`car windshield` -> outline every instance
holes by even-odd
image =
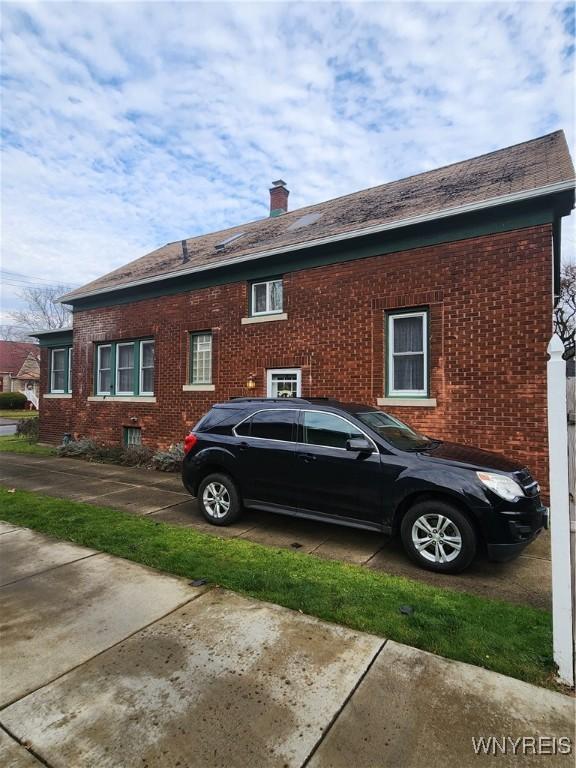
[[[381,411],[372,411],[363,413],[356,413],[355,416],[379,435],[396,448],[402,450],[415,451],[425,449],[431,446],[437,442],[432,440],[424,435],[419,433],[404,423],[392,416]]]

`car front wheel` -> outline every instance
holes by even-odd
[[[456,573],[465,569],[471,562],[476,552],[477,544],[476,534],[472,525],[466,516],[459,510],[446,502],[430,500],[417,503],[404,516],[401,526],[401,536],[404,548],[411,559],[426,569],[443,573]]]
[[[241,510],[241,505],[239,495],[235,485],[227,474],[209,474],[200,484],[198,491],[198,500],[200,508],[205,518],[212,524],[219,526],[229,525],[239,517]]]

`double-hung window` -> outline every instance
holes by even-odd
[[[281,313],[283,312],[283,284],[282,279],[274,279],[266,281],[252,283],[251,290],[251,314],[254,316]]]
[[[140,342],[140,395],[153,395],[154,391],[154,340],[146,340]]]
[[[51,349],[50,366],[50,392],[63,394],[69,391],[70,380],[70,376],[68,368],[69,352],[69,348]]]
[[[190,383],[194,385],[208,385],[212,383],[212,332],[191,333],[190,379]]]
[[[392,313],[388,315],[387,342],[387,384],[387,395],[394,396],[420,397],[428,395],[428,313],[424,310]]]
[[[96,353],[96,368],[95,383],[96,394],[100,396],[154,396],[154,340],[148,339],[135,341],[123,342],[111,342],[98,345]]]
[[[134,342],[129,343],[120,343],[116,345],[116,395],[134,395]]]
[[[97,395],[110,395],[112,391],[112,345],[99,345],[97,352]]]

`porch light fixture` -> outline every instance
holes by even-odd
[[[246,388],[250,390],[252,390],[256,388],[256,383],[255,379],[257,374],[251,373],[248,377],[246,384]]]

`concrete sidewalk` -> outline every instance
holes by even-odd
[[[236,523],[226,528],[217,528],[204,521],[196,501],[185,492],[179,476],[140,469],[89,463],[82,460],[0,453],[0,484],[64,498],[112,507],[177,525],[191,526],[216,536],[245,538],[268,546],[294,548],[301,552],[357,564],[365,567],[475,594],[547,609],[551,608],[551,571],[549,537],[547,532],[527,548],[521,557],[509,563],[489,563],[480,556],[465,573],[451,576],[436,574],[420,569],[406,557],[398,540],[370,532],[247,510]]]
[[[475,755],[472,737],[572,739],[573,750],[574,699],[379,638],[320,621],[280,607],[251,600],[218,588],[198,587],[136,564],[0,523],[0,606],[3,624],[0,718],[0,764],[17,768],[137,768],[295,767],[342,768],[474,766],[487,757]],[[572,766],[573,755],[537,756],[499,754],[500,765]]]

